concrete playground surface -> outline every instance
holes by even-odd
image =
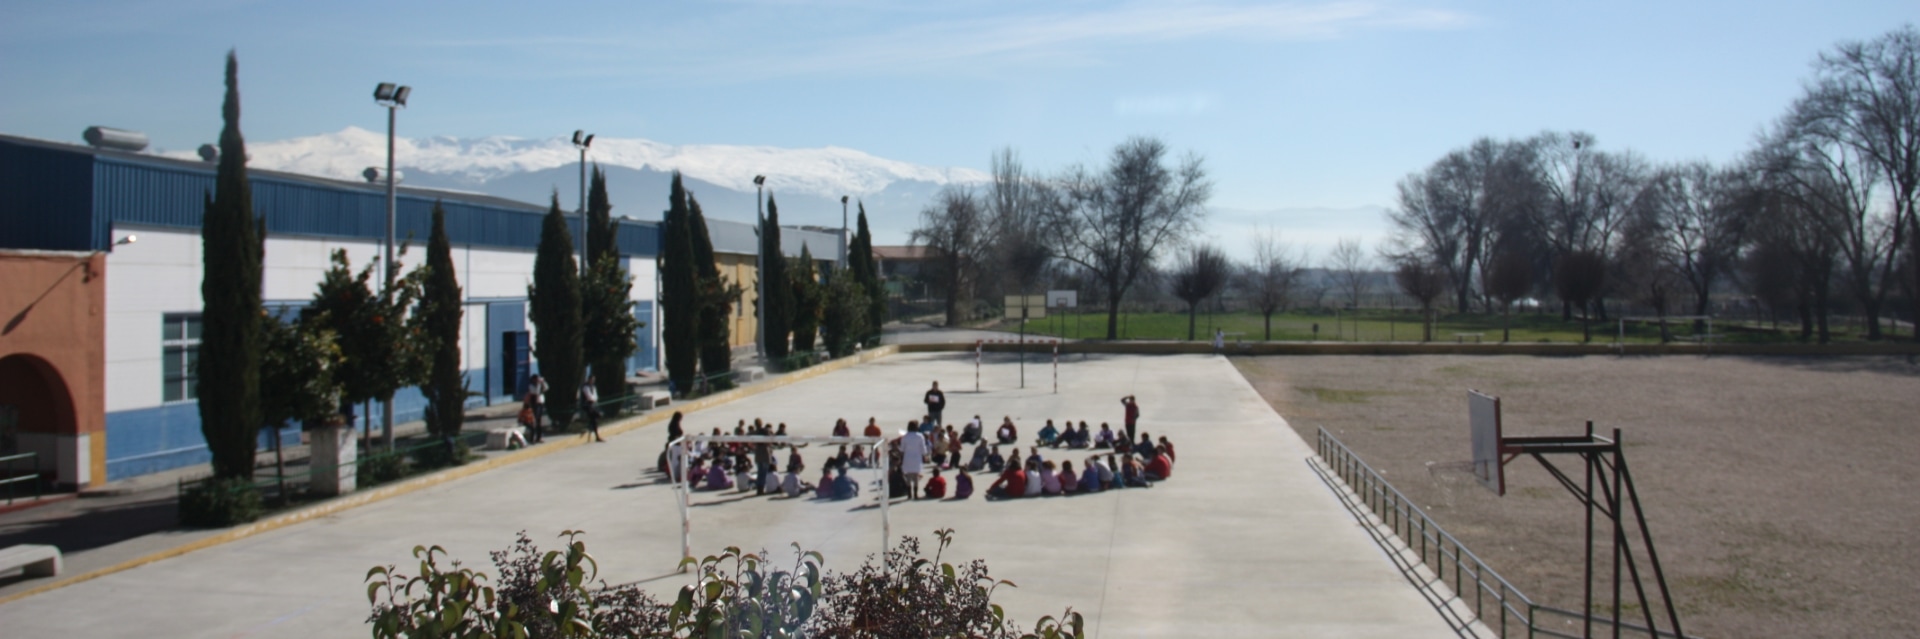
[[[888,357],[687,414],[686,426],[704,432],[756,417],[787,424],[791,435],[826,435],[841,416],[858,429],[872,415],[892,434],[923,411],[919,398],[934,379],[948,392],[950,422],[980,415],[990,426],[1010,415],[1029,439],[1047,419],[1120,423],[1119,396],[1135,394],[1143,407],[1141,430],[1173,440],[1179,455],[1175,476],[1155,487],[1072,497],[1003,501],[892,502],[892,531],[931,543],[936,528],[957,530],[946,561],[986,560],[995,576],[1019,584],[995,597],[1023,625],[1071,607],[1087,616],[1089,637],[1451,637],[1447,625],[1395,569],[1304,461],[1312,452],[1224,358],[1211,355],[1066,357],[1059,365],[1059,393],[1052,392],[1052,369],[1041,357],[1027,363],[1024,390],[1014,355],[988,356],[975,393],[973,354],[927,353]],[[411,575],[413,546],[438,544],[465,564],[495,574],[487,552],[507,548],[522,529],[542,548],[557,548],[560,530],[581,530],[608,583],[637,582],[666,600],[691,577],[673,572],[680,555],[680,523],[673,490],[651,468],[665,440],[664,426],[630,431],[603,444],[577,447],[0,605],[0,628],[6,637],[260,637],[363,636],[369,609],[363,577],[371,566],[393,564]],[[692,523],[693,553],[701,557],[731,546],[768,550],[777,560],[791,559],[791,543],[825,554],[828,570],[850,571],[883,547],[881,518],[870,487],[856,503],[774,499],[734,493],[695,493]],[[804,448],[811,480],[832,450]],[[1062,451],[1046,456],[1082,464],[1087,455]]]

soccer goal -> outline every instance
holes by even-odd
[[[1699,343],[1710,349],[1716,338],[1713,328],[1713,315],[1670,315],[1661,317],[1620,317],[1619,322],[1619,330],[1616,344],[1624,345],[1625,324],[1633,322],[1657,326],[1661,324],[1666,325],[1674,341]],[[1697,324],[1703,327],[1704,331],[1697,331],[1693,327]],[[1675,329],[1685,326],[1684,331]]]
[[[670,460],[674,467],[673,483],[677,505],[681,517],[682,559],[693,559],[691,513],[693,491],[688,481],[691,453],[695,444],[717,444],[734,443],[790,445],[794,444],[859,445],[872,447],[878,462],[876,466],[881,482],[881,488],[875,492],[879,498],[883,532],[880,556],[885,556],[891,537],[888,493],[884,482],[889,474],[889,458],[882,446],[886,442],[884,437],[845,437],[702,434],[685,435],[669,443],[669,447],[675,451]],[[682,561],[680,571],[690,571],[690,564]]]

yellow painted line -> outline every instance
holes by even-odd
[[[201,550],[427,488],[504,466],[522,462],[586,444],[592,440],[579,436],[565,436],[557,441],[489,457],[483,460],[346,496],[228,530],[203,539],[0,598],[0,605]],[[675,401],[665,407],[673,410],[657,410],[601,427],[604,435],[617,435],[668,420],[672,412],[702,410],[895,354],[898,346],[886,345],[853,356],[828,362],[759,383],[740,387],[682,403]]]

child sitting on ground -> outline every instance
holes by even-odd
[[[1061,465],[1061,470],[1058,475],[1058,479],[1060,486],[1060,494],[1065,495],[1070,495],[1075,494],[1078,490],[1078,484],[1079,480],[1073,469],[1071,461],[1062,460]]]
[[[987,467],[989,471],[996,473],[1002,472],[1006,465],[1006,460],[1001,456],[998,445],[994,445],[987,459]]]
[[[964,500],[969,498],[973,492],[974,488],[972,476],[964,468],[958,471],[955,484],[954,500]]]
[[[940,468],[937,465],[932,468],[932,477],[928,480],[924,490],[924,498],[934,500],[943,499],[946,495],[946,481],[942,476]]]
[[[1049,419],[1038,433],[1038,444],[1042,446],[1054,447],[1059,444],[1059,431],[1054,424],[1053,420]]]

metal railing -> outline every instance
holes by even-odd
[[[24,483],[30,483],[33,488],[34,499],[38,499],[43,496],[43,477],[37,452],[27,452],[12,455],[0,456],[0,463],[5,465],[0,471],[0,484],[6,485],[7,495],[7,502],[10,506],[16,498],[15,486]],[[31,461],[32,474],[20,475],[15,475],[14,462],[23,460]]]
[[[313,467],[309,458],[307,471],[281,475],[278,467],[256,468],[256,477],[247,488],[233,487],[235,491],[250,489],[261,493],[265,500],[284,506],[290,503],[294,493],[303,484],[310,485],[313,479],[326,471]],[[368,488],[385,483],[385,481],[370,481],[371,475],[365,471],[367,464],[394,458],[406,459],[425,449],[445,446],[446,442],[436,438],[424,438],[413,445],[388,451],[375,449],[371,446],[351,462],[360,488]],[[483,431],[463,431],[454,438],[466,443],[470,449],[484,444],[487,433]],[[183,495],[189,490],[213,479],[211,475],[190,478],[181,478],[176,481],[177,494]],[[268,476],[261,478],[261,471],[268,472]],[[361,444],[370,444],[369,440],[361,440]]]
[[[1579,638],[1578,625],[1567,625],[1571,630],[1549,627],[1548,620],[1565,624],[1586,619],[1582,613],[1537,604],[1507,581],[1343,444],[1322,428],[1318,430],[1316,446],[1320,464],[1310,464],[1330,483],[1337,478],[1349,490],[1334,489],[1337,496],[1365,525],[1370,514],[1378,524],[1364,526],[1393,562],[1461,637],[1507,636]],[[1673,633],[1621,622],[1621,636],[1675,638]],[[1594,627],[1612,629],[1613,619],[1594,615]]]

